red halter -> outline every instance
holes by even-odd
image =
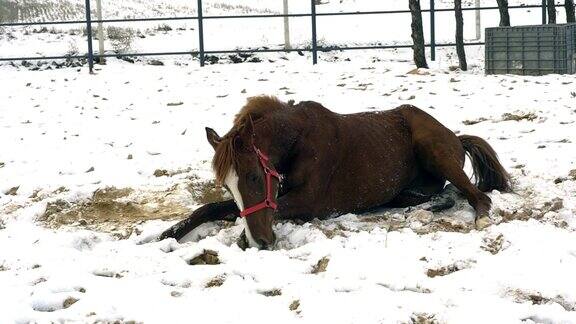
[[[242,218],[266,208],[277,209],[277,204],[275,200],[275,197],[272,191],[272,177],[276,177],[280,183],[282,177],[274,168],[270,163],[269,158],[266,154],[262,153],[255,145],[254,150],[258,157],[261,165],[266,176],[266,196],[265,200],[244,210],[239,213]]]

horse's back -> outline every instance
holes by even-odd
[[[324,191],[327,198],[332,201],[328,204],[341,212],[351,212],[375,207],[386,203],[394,198],[417,174],[417,164],[412,145],[411,130],[400,108],[386,111],[349,114],[337,114],[314,102],[304,102],[299,104],[305,113],[310,127],[308,136],[320,159],[319,164],[330,180]]]

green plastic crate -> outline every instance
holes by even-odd
[[[565,74],[574,74],[576,70],[576,24],[558,24],[554,25],[543,25],[504,27],[485,28],[485,74],[511,74],[526,75]]]

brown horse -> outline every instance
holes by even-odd
[[[222,138],[211,128],[206,128],[207,138],[215,150],[213,165],[217,181],[225,186],[235,199],[205,205],[197,210],[189,217],[161,234],[160,239],[171,237],[179,239],[203,222],[243,217],[247,242],[251,247],[266,248],[272,247],[276,239],[272,227],[275,219],[299,219],[305,221],[349,213],[358,213],[381,207],[402,207],[423,204],[442,191],[447,180],[462,192],[476,212],[476,227],[482,228],[490,224],[489,215],[492,200],[483,192],[495,189],[505,191],[510,189],[509,177],[489,144],[479,137],[466,135],[457,136],[427,113],[413,106],[404,105],[392,110],[351,114],[336,114],[316,102],[284,103],[273,97],[262,96],[251,98],[235,118],[233,128]],[[463,170],[466,151],[470,157],[477,184],[473,185]]]

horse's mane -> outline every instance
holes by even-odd
[[[254,124],[267,115],[285,108],[288,105],[273,96],[257,96],[248,98],[247,102],[241,110],[236,114],[232,128],[221,140],[216,149],[214,157],[212,162],[212,166],[215,172],[217,184],[223,184],[226,177],[231,167],[236,167],[237,163],[237,155],[234,149],[234,139],[250,118]]]

